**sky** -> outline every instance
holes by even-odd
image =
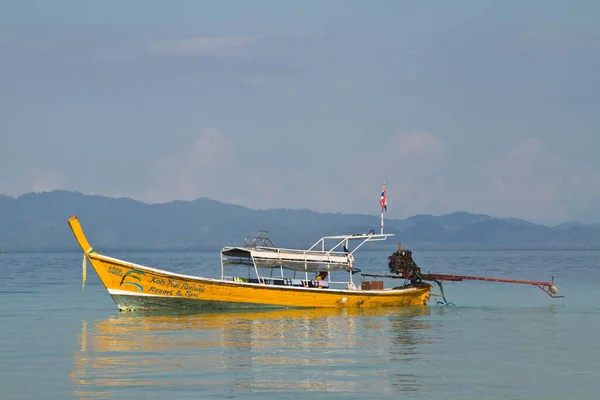
[[[568,221],[600,222],[600,26],[600,2],[594,1],[365,1],[114,1],[90,2],[59,1],[0,1],[0,193],[15,197],[25,193],[61,189],[115,197],[129,197],[150,203],[207,198],[257,209],[284,208],[378,215],[382,181],[387,181],[388,218],[464,211],[519,218],[550,225]]]

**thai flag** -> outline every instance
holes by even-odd
[[[384,182],[383,186],[380,201],[380,205],[382,209],[382,213],[384,211],[387,211],[387,195],[386,186]]]

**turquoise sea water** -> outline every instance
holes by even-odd
[[[535,287],[481,282],[446,283],[445,294],[456,306],[444,307],[431,302],[431,306],[399,309],[212,312],[190,314],[119,312],[89,265],[85,293],[81,289],[81,253],[0,253],[0,399],[138,398],[143,399],[252,398],[358,398],[477,399],[600,399],[600,307],[598,298],[600,279],[600,251],[419,251],[414,257],[424,271],[542,280],[555,276],[562,299],[552,299]],[[110,255],[144,264],[190,274],[215,277],[219,275],[218,253],[196,252],[145,252],[141,253],[114,253]],[[384,272],[388,253],[364,250],[357,258],[364,273]]]

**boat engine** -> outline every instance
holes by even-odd
[[[398,245],[398,250],[388,257],[388,266],[391,273],[399,275],[405,279],[415,282],[421,281],[420,274],[421,274],[421,270],[414,261],[412,257],[412,251],[408,250],[402,248],[401,244]]]

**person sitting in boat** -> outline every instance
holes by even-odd
[[[319,273],[315,279],[316,280],[326,280],[327,276],[328,278],[328,273],[327,271],[323,271]]]
[[[315,287],[320,288],[326,288],[329,286],[329,282],[327,281],[328,273],[327,271],[323,271],[319,273],[315,279],[314,284]]]

